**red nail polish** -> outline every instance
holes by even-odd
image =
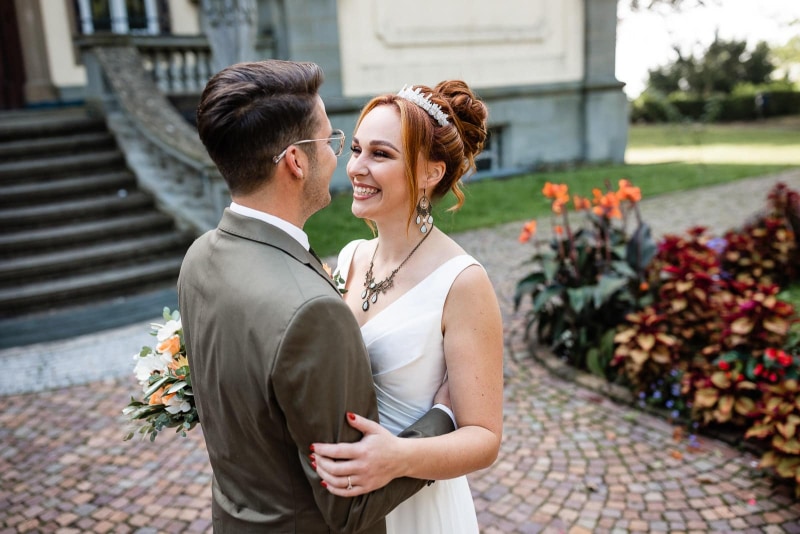
[[[317,466],[316,462],[312,461],[311,465],[314,470],[317,470]]]
[[[321,481],[321,485],[325,488],[329,487],[328,486],[326,482],[325,481]]]
[[[314,452],[314,446],[312,443],[309,448],[311,452]]]
[[[315,457],[314,454],[310,454],[312,455],[309,455],[309,458],[312,462],[315,461]]]
[[[351,421],[355,421],[356,415],[351,412],[347,412],[347,416]]]

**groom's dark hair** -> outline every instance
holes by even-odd
[[[242,195],[250,193],[272,177],[275,166],[273,158],[294,142],[309,138],[317,125],[314,123],[315,97],[324,78],[321,68],[315,63],[266,60],[257,62],[239,63],[225,68],[210,79],[203,92],[197,110],[197,126],[199,135],[208,153],[219,169],[232,195]]]

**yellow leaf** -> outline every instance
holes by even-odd
[[[736,401],[734,410],[741,415],[746,416],[753,412],[755,408],[755,402],[748,397],[739,397]]]
[[[760,467],[765,468],[775,466],[779,458],[777,454],[773,451],[769,451],[763,455],[760,462]]]
[[[646,351],[650,351],[653,347],[655,343],[655,337],[653,334],[645,333],[640,333],[636,338],[638,343],[640,347]]]
[[[753,437],[761,439],[769,436],[772,432],[773,426],[768,424],[757,424],[747,430],[745,434],[745,438],[749,438]]]
[[[745,335],[751,332],[753,327],[753,321],[748,317],[740,317],[734,321],[731,325],[731,331],[736,334]]]
[[[637,349],[633,349],[630,353],[630,357],[636,364],[641,365],[647,361],[648,357],[648,353],[644,351]]]
[[[769,331],[780,335],[784,335],[788,333],[789,329],[789,322],[779,317],[770,317],[772,318],[767,318],[763,321],[763,325],[765,329]]]
[[[671,310],[674,312],[678,312],[682,311],[687,308],[687,303],[686,299],[675,299],[671,301]]]
[[[731,381],[729,377],[722,371],[718,371],[713,373],[711,377],[711,381],[717,388],[722,389],[728,389],[731,385]]]
[[[653,360],[657,363],[664,365],[671,363],[671,356],[669,351],[666,347],[662,346],[658,346],[651,355]]]
[[[727,422],[730,418],[735,399],[732,395],[725,395],[720,398],[717,407],[718,407],[717,412],[719,415],[717,418],[718,422]]]
[[[780,434],[785,438],[789,439],[796,435],[795,434],[797,428],[795,424],[789,422],[785,423],[776,423],[776,428]]]
[[[614,342],[619,344],[623,344],[627,343],[636,335],[637,331],[631,328],[632,329],[627,329],[622,331],[618,333],[614,336]]]
[[[693,287],[694,284],[693,281],[678,281],[675,286],[676,286],[677,291],[680,293],[684,293]]]
[[[714,388],[704,388],[696,391],[695,395],[694,404],[697,408],[709,408],[715,405],[719,396],[718,390]]]

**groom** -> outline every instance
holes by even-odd
[[[311,442],[357,441],[361,436],[344,421],[346,412],[356,412],[377,420],[378,415],[369,360],[356,321],[314,253],[302,228],[308,217],[330,203],[329,183],[344,143],[344,133],[333,130],[317,91],[324,76],[316,64],[270,60],[232,65],[215,75],[205,87],[197,112],[199,136],[226,181],[233,200],[216,229],[201,236],[186,253],[179,279],[178,288],[186,347],[192,370],[193,388],[212,469],[212,509],[214,532],[385,532],[383,516],[426,484],[424,480],[398,479],[378,491],[355,498],[336,498],[324,488],[308,457]],[[453,423],[445,412],[434,408],[406,432],[407,436],[437,435],[453,430]]]

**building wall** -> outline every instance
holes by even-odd
[[[583,0],[534,0],[456,1],[404,0],[400,8],[394,3],[371,0],[348,0],[339,2],[338,22],[341,45],[343,94],[347,96],[373,95],[409,83],[432,85],[443,79],[462,78],[476,87],[487,88],[576,81],[583,77]]]
[[[281,13],[284,20],[276,50],[283,50],[282,59],[317,61],[327,73],[321,92],[334,126],[352,134],[360,107],[373,95],[398,90],[407,83],[432,85],[446,78],[462,78],[488,103],[493,140],[500,145],[499,159],[493,169],[495,174],[529,170],[566,162],[623,161],[627,134],[627,101],[614,73],[616,37],[616,0],[497,0],[493,2],[458,0],[404,0],[402,4],[371,0],[291,0],[291,9],[286,9],[286,0],[260,0]],[[345,174],[345,154],[332,180],[332,188],[345,188],[350,184]]]

